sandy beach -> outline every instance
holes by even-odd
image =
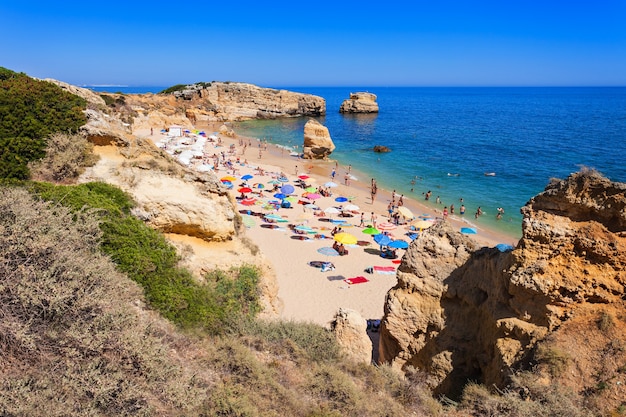
[[[357,310],[365,319],[380,319],[383,314],[383,305],[386,293],[396,283],[395,274],[396,263],[380,256],[379,247],[371,235],[363,233],[364,227],[359,226],[362,211],[367,225],[371,224],[371,212],[376,214],[378,224],[389,221],[387,207],[392,198],[392,192],[379,188],[373,204],[370,195],[371,178],[331,160],[303,160],[291,155],[289,150],[265,143],[255,138],[218,136],[222,145],[209,141],[203,149],[211,165],[214,154],[225,152],[226,158],[232,161],[232,169],[221,165],[215,172],[218,178],[229,176],[235,177],[231,191],[236,198],[241,198],[240,185],[250,185],[253,192],[243,193],[257,201],[250,205],[237,204],[237,209],[242,215],[246,229],[245,233],[256,243],[275,269],[279,288],[279,296],[285,306],[280,317],[285,320],[308,321],[327,326],[340,307]],[[458,230],[462,227],[475,227],[478,233],[471,235],[481,246],[494,246],[500,243],[516,245],[515,239],[494,231],[468,224],[458,215],[450,215],[447,220]],[[295,188],[291,208],[268,209],[267,200],[274,200],[271,181],[276,181],[283,173],[289,181],[277,185],[290,184]],[[357,238],[358,244],[346,245],[349,254],[344,256],[330,256],[317,251],[324,247],[332,248],[334,242],[331,232],[339,220],[343,220],[342,230]],[[337,169],[334,181],[338,186],[329,189],[333,195],[310,200],[304,197],[305,190],[297,185],[298,176],[306,175],[305,184],[316,188],[330,181],[333,168]],[[421,216],[442,222],[442,213],[405,196],[403,206],[409,209],[417,220]],[[327,214],[323,217],[315,216],[313,211],[298,202],[311,202],[323,210],[329,207],[345,207],[348,203],[358,206],[352,217],[341,217],[337,214]],[[387,232],[393,239],[411,242],[408,225],[400,225]],[[162,133],[134,132],[139,136],[150,137],[157,145],[166,138]],[[308,265],[312,261],[331,262],[336,269],[324,272],[319,268]],[[263,216],[272,213],[282,216],[286,222],[268,223]],[[291,229],[296,225],[305,225],[314,230],[310,233],[300,235]],[[352,284],[345,280],[363,276],[366,282]],[[219,126],[197,126],[208,133],[216,131]],[[348,169],[353,178],[347,186],[343,181]],[[397,252],[399,261],[406,250],[398,248]],[[346,202],[334,201],[339,196],[349,198]],[[259,189],[255,184],[263,184],[262,194],[258,195]],[[246,182],[240,178],[245,175],[253,176]],[[365,272],[369,268],[374,268],[373,273]],[[473,212],[464,215],[473,218]]]

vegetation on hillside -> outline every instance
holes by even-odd
[[[169,87],[166,89],[159,92],[158,94],[170,94],[177,91],[182,91],[188,88],[193,85],[194,86],[199,86],[203,88],[205,88],[210,87],[212,83],[210,82],[196,82],[198,83],[188,84],[179,84]]]
[[[36,80],[22,73],[16,73],[0,66],[0,179],[7,178],[25,179],[29,177],[28,163],[44,157],[47,139],[51,134],[59,132],[76,132],[80,126],[86,123],[86,118],[82,111],[86,108],[85,100],[63,90],[54,84],[44,81]]]

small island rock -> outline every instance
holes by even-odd
[[[391,152],[391,150],[389,147],[382,145],[376,145],[375,147],[374,145],[373,151],[379,153],[384,153]]]
[[[343,101],[340,107],[340,113],[378,113],[379,109],[378,105],[376,102],[377,97],[375,94],[364,92],[358,92],[356,93],[350,93],[350,98]]]

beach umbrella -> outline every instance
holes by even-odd
[[[334,182],[330,181],[331,182],[327,182],[323,185],[326,187],[333,188],[338,186],[338,184]]]
[[[366,234],[373,235],[377,235],[381,233],[379,230],[373,227],[368,227],[362,230],[362,232]]]
[[[460,229],[460,232],[464,234],[477,234],[477,230],[475,228],[471,228],[465,227]]]
[[[243,205],[249,205],[247,206],[253,205],[256,203],[256,199],[252,198],[247,198],[243,199],[239,202]]]
[[[251,179],[255,177],[254,176],[249,174],[246,174],[241,177],[242,180],[246,181]]]
[[[342,208],[344,209],[342,210],[349,211],[358,211],[360,210],[359,206],[352,204],[348,204]]]
[[[279,199],[283,199],[287,197],[285,194],[281,193],[277,193],[272,196]]]
[[[304,232],[309,233],[316,233],[316,231],[309,226],[305,225],[299,225],[294,228],[295,230]]]
[[[243,193],[248,193],[252,192],[252,189],[248,187],[242,187],[238,189],[238,192]]]
[[[253,186],[253,188],[263,189],[265,188],[264,184],[260,183],[255,183]]]
[[[305,188],[305,190],[307,193],[314,193],[318,190],[314,187],[309,187]]]
[[[387,222],[385,222],[377,224],[377,228],[382,231],[386,231],[393,230],[397,228],[397,226],[391,223]]]
[[[397,248],[404,249],[408,248],[409,244],[406,241],[402,240],[393,240],[389,244],[385,245],[392,248]]]
[[[411,219],[415,217],[411,210],[403,206],[399,206],[397,210],[399,214],[406,218]]]
[[[232,189],[233,187],[233,186],[232,182],[227,181],[223,181],[222,184],[229,189]]]
[[[433,217],[430,214],[424,213],[422,215],[418,216],[418,218],[423,219],[429,219]]]
[[[288,196],[283,199],[283,200],[293,203],[297,201],[297,198],[292,196]]]
[[[340,233],[336,233],[334,236],[334,240],[340,243],[347,245],[351,245],[356,244],[358,240],[356,237],[349,233],[342,232]]]
[[[306,198],[312,200],[321,198],[321,195],[317,193],[307,193],[305,197]]]
[[[417,220],[409,224],[417,229],[426,229],[434,225],[434,222],[430,221],[422,220]]]
[[[336,200],[334,201],[339,202],[344,202],[348,201],[348,198],[341,196],[334,199]]]
[[[497,244],[495,247],[501,252],[505,252],[513,250],[514,248],[513,246],[506,244]]]
[[[330,247],[322,247],[317,250],[318,253],[328,256],[339,256],[339,254],[334,248]]]
[[[305,204],[304,207],[310,209],[315,210],[319,210],[319,207],[316,205],[311,203],[309,204]]]
[[[298,178],[304,180],[309,179],[307,178],[311,178],[307,175],[299,175]]]
[[[289,182],[289,179],[285,177],[279,177],[278,180],[279,181],[283,183],[285,182]]]
[[[269,214],[264,217],[269,220],[273,220],[277,222],[288,222],[288,219],[282,218],[281,216],[274,214]]]
[[[327,214],[336,214],[340,213],[340,210],[332,206],[331,206],[327,208],[323,211]]]
[[[280,188],[281,192],[288,195],[288,194],[292,194],[295,190],[295,189],[292,185],[288,184],[285,184]]]
[[[391,244],[391,239],[389,236],[382,234],[378,234],[374,236],[374,241],[380,245],[381,246],[387,246],[390,242]]]
[[[271,180],[267,183],[273,185],[280,185],[281,183],[280,181],[276,180]]]
[[[220,179],[221,182],[232,182],[236,181],[236,178],[231,176],[225,176]]]

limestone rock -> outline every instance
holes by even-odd
[[[356,93],[350,93],[350,98],[343,101],[340,107],[340,113],[378,113],[379,109],[378,105],[376,101],[377,97],[375,94],[364,92],[358,92]]]
[[[374,145],[373,151],[379,153],[386,153],[391,152],[391,149],[386,146],[380,145],[376,145],[375,147]]]
[[[424,231],[408,249],[397,272],[398,284],[387,293],[379,343],[380,360],[401,369],[411,366],[429,374],[435,392],[456,397],[468,379],[489,385],[506,386],[510,370],[524,367],[537,344],[569,335],[563,346],[570,347],[588,344],[580,335],[580,322],[572,319],[578,317],[598,317],[608,311],[623,311],[626,305],[626,185],[612,182],[594,172],[580,172],[563,181],[555,181],[523,208],[523,236],[514,251],[502,252],[495,248],[479,248],[444,222]],[[594,369],[576,380],[589,386],[576,386],[577,390],[593,389],[593,374],[601,371],[595,363],[574,369]],[[570,356],[578,361],[584,359],[574,351]],[[624,338],[626,334],[612,336]]]
[[[304,129],[303,157],[306,159],[326,159],[332,152],[336,148],[330,136],[329,130],[315,119],[311,119],[305,124]]]
[[[371,340],[367,334],[367,321],[356,311],[350,309],[340,308],[331,324],[331,329],[343,351],[347,356],[356,361],[368,364],[371,363],[372,353],[373,349]]]

